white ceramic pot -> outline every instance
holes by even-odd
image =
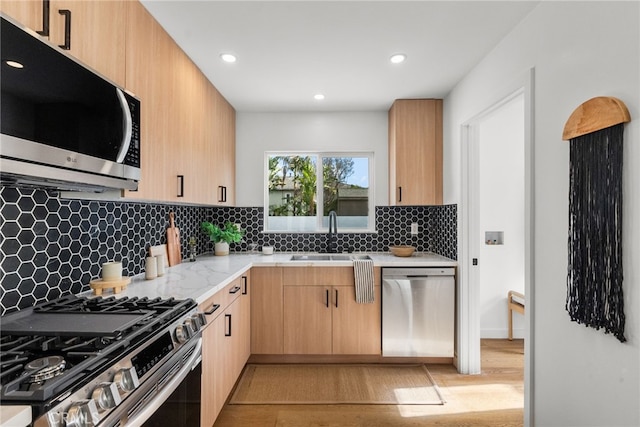
[[[226,242],[217,242],[219,243],[215,243],[214,252],[216,256],[221,256],[228,255],[229,253],[229,244]]]

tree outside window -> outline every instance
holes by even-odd
[[[372,155],[368,153],[350,155],[326,153],[310,154],[271,154],[267,155],[268,167],[267,184],[268,190],[265,227],[266,231],[302,232],[325,231],[328,221],[329,211],[337,212],[339,228],[358,231],[369,230],[371,222],[372,201],[369,196],[370,188],[370,168]]]

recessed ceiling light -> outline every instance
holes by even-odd
[[[404,62],[406,58],[406,55],[404,54],[395,54],[390,57],[390,62],[396,64],[398,64]]]
[[[228,53],[224,53],[220,55],[220,56],[222,60],[228,63],[232,63],[236,62],[237,59],[235,55]]]
[[[15,68],[20,69],[24,68],[23,64],[20,63],[15,61],[9,60],[8,60],[4,62],[9,66]]]
[[[314,99],[317,100],[324,100],[325,98],[326,97],[322,94],[318,93],[319,94],[314,95]]]

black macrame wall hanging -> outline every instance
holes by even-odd
[[[625,105],[619,99],[608,97],[597,97],[586,102],[575,110],[565,125],[562,139],[570,141],[569,235],[568,240],[568,267],[566,308],[571,320],[612,334],[621,342],[625,342],[624,331],[625,322],[623,294],[622,237],[622,189],[623,133],[624,122],[630,122],[630,115]]]

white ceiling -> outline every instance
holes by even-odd
[[[395,98],[442,98],[519,22],[537,5],[538,1],[212,1],[172,1],[142,0],[143,4],[205,74],[216,87],[238,111],[387,111]],[[405,53],[408,59],[402,64],[391,64],[388,57],[397,52]],[[230,51],[238,57],[237,62],[230,64],[220,61],[219,54]],[[315,101],[313,95],[321,92],[327,97],[322,101]]]

